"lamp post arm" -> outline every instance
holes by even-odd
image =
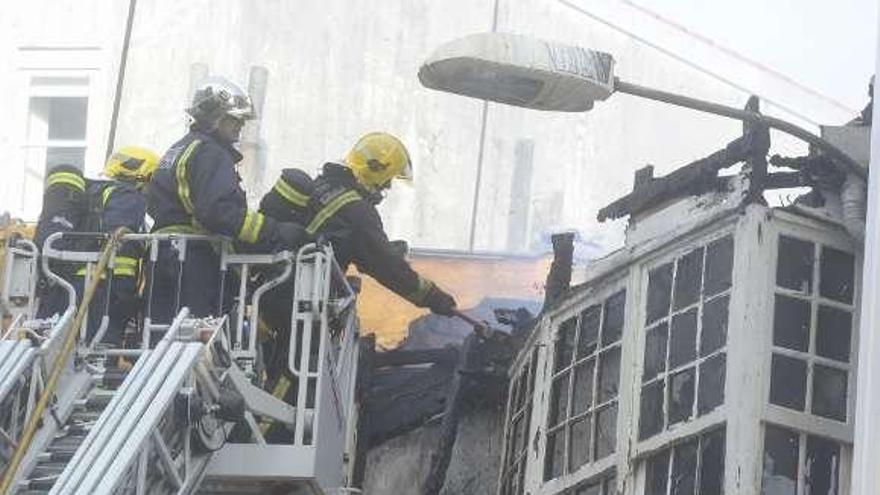
[[[844,152],[832,144],[807,130],[783,120],[761,114],[685,96],[660,90],[653,89],[622,81],[616,77],[614,87],[615,91],[708,113],[719,115],[742,121],[762,124],[798,138],[808,143],[816,146],[828,154],[834,163],[841,167],[844,172],[856,175],[862,179],[867,181],[867,172],[865,168]]]

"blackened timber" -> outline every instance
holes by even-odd
[[[613,202],[599,210],[597,217],[600,222],[639,213],[664,202],[681,197],[700,194],[719,187],[723,182],[717,176],[718,171],[727,168],[745,160],[750,156],[750,139],[746,136],[741,136],[731,142],[724,148],[680,168],[665,176],[648,181],[644,180],[633,192]]]
[[[460,359],[449,390],[444,410],[437,450],[432,454],[430,470],[425,484],[424,495],[438,495],[443,486],[456,439],[458,426],[464,407],[464,397],[469,384],[473,380],[471,371],[479,367],[478,360],[479,337],[472,333],[464,340]]]
[[[554,256],[545,283],[545,298],[543,306],[547,307],[560,297],[570,286],[572,272],[574,232],[552,234],[551,239]]]
[[[766,124],[758,122],[743,121],[743,134],[748,142],[748,156],[745,161],[744,172],[749,180],[747,196],[743,199],[745,203],[765,203],[763,196],[766,185],[768,170],[767,156],[770,146],[770,140],[769,129]],[[745,110],[756,114],[760,114],[759,99],[753,95],[748,100]]]
[[[441,362],[450,363],[455,361],[458,355],[458,350],[454,347],[448,347],[439,349],[409,350],[394,350],[375,354],[375,366],[379,368],[390,366],[399,366]]]
[[[368,396],[372,383],[375,355],[375,335],[368,335],[361,338],[359,344],[359,350],[358,371],[355,391],[356,401],[361,412],[358,417],[357,434],[357,441],[352,476],[352,486],[356,488],[362,488],[366,470],[366,464],[370,423],[370,414],[364,414]]]

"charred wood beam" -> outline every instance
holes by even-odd
[[[743,135],[747,141],[748,155],[745,161],[744,172],[749,179],[747,196],[743,199],[745,204],[755,202],[764,203],[763,193],[766,187],[768,169],[767,156],[770,146],[770,140],[769,127],[761,121],[743,121]],[[748,100],[744,110],[760,115],[760,106],[759,99],[753,95]]]
[[[357,441],[352,472],[352,486],[356,488],[362,488],[366,470],[366,462],[369,445],[367,441],[370,425],[369,420],[371,415],[363,413],[372,382],[375,354],[375,335],[368,335],[360,338],[359,349],[358,371],[355,392],[357,403],[362,412],[359,416],[357,428]]]
[[[461,357],[448,393],[441,426],[440,436],[437,449],[432,456],[430,470],[425,484],[424,495],[438,495],[444,484],[453,449],[456,440],[458,426],[464,407],[464,397],[469,384],[473,380],[471,371],[479,367],[479,355],[477,351],[479,347],[479,337],[472,333],[466,338],[462,348]]]
[[[458,358],[458,349],[454,347],[447,347],[439,349],[411,350],[394,350],[375,354],[375,366],[379,368],[391,366],[399,366],[432,363],[452,363]]]
[[[649,180],[645,177],[637,177],[637,185],[633,192],[613,202],[599,210],[597,217],[600,222],[610,219],[614,219],[641,212],[660,203],[686,195],[699,194],[715,188],[726,181],[720,181],[717,175],[718,171],[746,160],[750,155],[751,140],[746,136],[742,136],[730,142],[725,148],[678,169],[663,177]]]
[[[545,296],[543,307],[547,307],[560,297],[570,287],[572,271],[574,245],[573,245],[575,233],[568,232],[555,234],[551,236],[554,256],[545,283]]]
[[[772,173],[767,176],[766,183],[766,189],[776,189],[802,187],[811,186],[811,181],[803,174],[799,172],[780,172],[778,173]]]

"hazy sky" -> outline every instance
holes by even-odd
[[[874,69],[877,40],[877,0],[630,0],[746,56],[800,81],[805,85],[854,108],[860,109],[866,101],[867,82]]]

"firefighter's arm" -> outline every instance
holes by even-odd
[[[355,262],[359,269],[374,278],[384,286],[419,307],[429,308],[434,313],[450,316],[456,305],[454,298],[428,279],[418,274],[389,240],[386,235],[379,216],[375,209],[363,202],[357,202],[352,205],[354,211],[360,219],[356,224],[356,233],[355,240],[359,245],[354,247]]]
[[[132,186],[120,185],[105,189],[102,212],[102,225],[105,232],[114,232],[121,227],[125,227],[135,233],[142,231],[146,209],[146,197]],[[119,247],[114,261],[113,276],[122,276],[133,277],[137,275],[138,261],[144,248],[139,242],[125,242]]]

